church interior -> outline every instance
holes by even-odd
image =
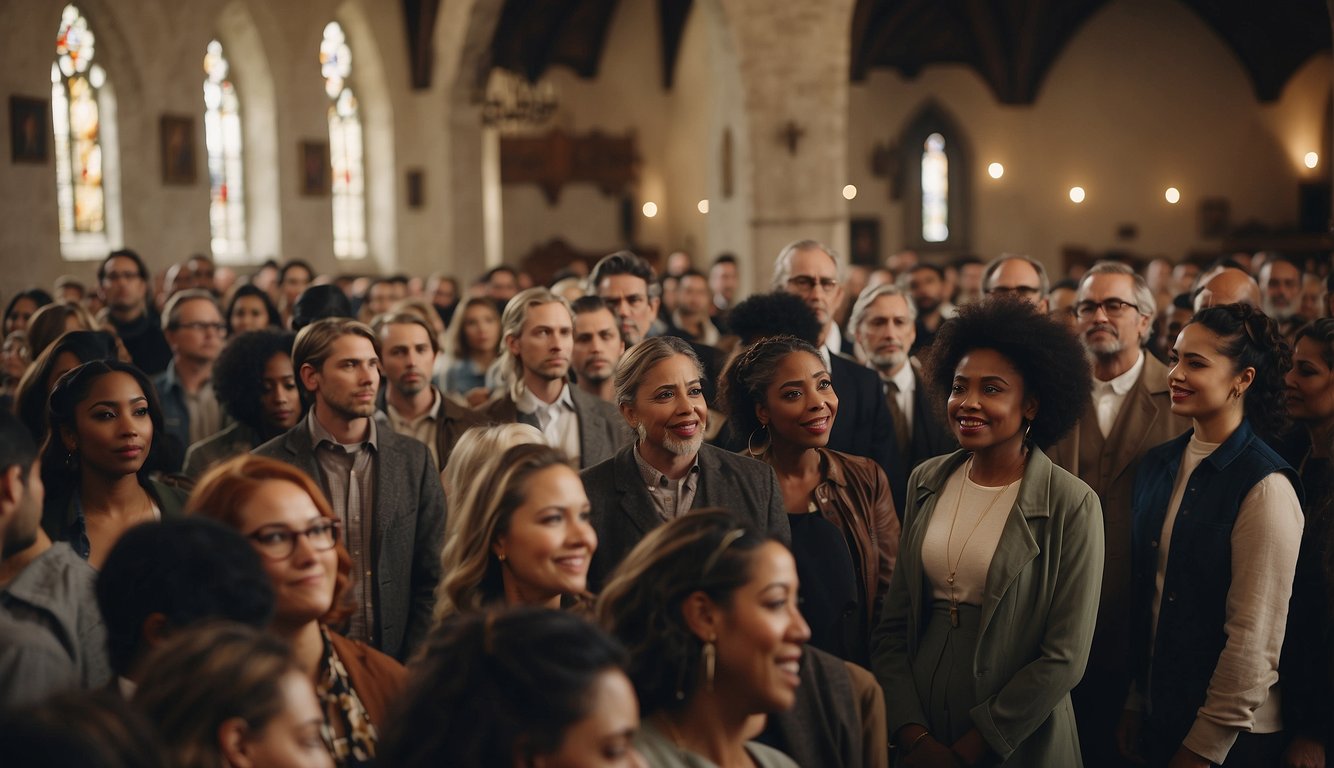
[[[5,184],[0,185],[0,259],[9,280],[44,286],[65,273],[88,281],[108,250],[132,247],[156,270],[201,252],[243,274],[266,259],[305,259],[327,274],[450,273],[465,281],[502,262],[542,279],[570,260],[629,248],[654,260],[683,249],[701,264],[724,252],[738,255],[743,290],[767,286],[774,254],[793,238],[817,238],[868,266],[908,248],[930,259],[1023,252],[1056,272],[1109,254],[1134,261],[1204,259],[1237,250],[1330,251],[1331,24],[1329,7],[1313,0],[1263,4],[1198,0],[1019,0],[964,4],[914,0],[294,0],[274,4],[257,0],[3,0],[0,86],[10,117],[0,123]]]

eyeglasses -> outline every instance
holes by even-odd
[[[1026,298],[1031,298],[1041,294],[1040,288],[1029,286],[993,286],[989,292],[992,295],[1008,295]]]
[[[203,333],[211,330],[219,334],[225,334],[227,329],[226,323],[190,322],[186,323],[178,323],[171,326],[175,329],[184,329]]]
[[[826,277],[820,278],[804,275],[796,275],[788,278],[787,283],[788,287],[800,293],[810,293],[817,285],[826,293],[832,292],[840,285],[836,279]]]
[[[270,559],[281,560],[289,558],[295,550],[297,539],[304,536],[312,549],[316,551],[327,551],[334,548],[338,541],[341,528],[341,520],[325,519],[302,531],[296,531],[282,525],[272,525],[263,527],[246,536],[254,543],[261,554]]]
[[[1109,318],[1120,317],[1128,307],[1138,312],[1139,305],[1116,298],[1110,298],[1100,302],[1088,300],[1082,301],[1075,305],[1075,314],[1079,317],[1090,317],[1096,314],[1100,307]]]

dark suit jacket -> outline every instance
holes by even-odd
[[[592,523],[598,535],[598,545],[589,571],[589,589],[599,591],[608,575],[647,533],[662,524],[644,482],[630,445],[623,448],[611,458],[585,470],[581,474],[591,507]],[[791,534],[775,472],[767,464],[704,444],[698,454],[700,476],[692,508],[720,507],[728,509],[749,522],[764,534],[790,545]]]
[[[912,363],[916,387],[913,397],[913,405],[912,434],[907,454],[905,474],[927,459],[952,452],[958,449],[958,441],[943,420],[944,404],[932,402],[932,393],[928,391],[920,369],[920,364],[913,359]]]
[[[383,426],[377,429],[378,452],[375,459],[375,502],[372,512],[373,560],[378,649],[402,661],[421,643],[433,621],[434,591],[441,575],[440,559],[445,523],[445,501],[439,475],[425,446],[412,438],[401,436]],[[314,452],[307,415],[287,432],[254,449],[252,453],[285,461],[304,471],[328,491]]]
[[[826,448],[873,459],[887,473],[895,506],[901,516],[904,505],[904,490],[907,482],[908,468],[902,458],[903,448],[897,445],[891,417],[885,399],[883,386],[877,373],[847,358],[837,355],[830,355],[829,373],[839,401],[838,413]]]
[[[585,392],[572,384],[567,384],[577,416],[580,448],[580,468],[588,468],[611,457],[619,450],[633,441],[634,435],[615,406]],[[503,392],[477,410],[486,422],[497,424],[521,422],[517,407],[509,392]]]

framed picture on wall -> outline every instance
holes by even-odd
[[[162,180],[165,185],[192,185],[196,178],[196,162],[193,118],[188,116],[163,115],[160,120],[160,140],[161,148]]]
[[[421,209],[424,205],[424,170],[420,169],[411,169],[406,172],[406,181],[407,203],[408,207],[414,209]]]
[[[301,175],[301,194],[305,196],[328,196],[331,190],[329,144],[321,141],[302,141],[300,145]]]
[[[852,218],[849,223],[849,236],[851,257],[851,264],[875,267],[881,263],[880,245],[880,221],[875,218]]]
[[[24,163],[45,164],[48,159],[48,138],[49,134],[47,117],[50,113],[48,102],[43,99],[11,96],[9,101],[10,109],[11,139],[11,155],[13,163]]]

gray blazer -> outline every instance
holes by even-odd
[[[572,384],[567,384],[577,417],[580,447],[580,468],[588,468],[610,458],[619,450],[632,442],[634,436],[615,406],[583,391]],[[507,391],[477,409],[489,422],[499,424],[522,422],[513,398]],[[533,422],[524,421],[535,426]]]
[[[412,438],[401,436],[386,427],[377,431],[378,451],[375,461],[375,501],[372,517],[374,548],[373,561],[378,649],[400,660],[406,659],[425,637],[432,623],[434,592],[441,575],[440,557],[445,523],[445,501],[439,475],[425,446]],[[314,453],[307,415],[289,431],[254,449],[252,453],[289,462],[317,481],[326,492],[328,491]]]
[[[611,458],[585,470],[581,474],[591,507],[591,519],[598,536],[598,545],[591,564],[588,578],[590,591],[598,592],[610,573],[648,532],[662,524],[634,457],[633,444],[623,448]],[[753,525],[762,533],[790,546],[791,532],[774,470],[764,463],[704,444],[698,454],[700,476],[692,508],[720,507],[730,510]]]

